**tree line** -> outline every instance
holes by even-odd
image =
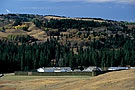
[[[70,19],[64,19],[58,20],[52,19],[48,21],[45,21],[47,22],[43,25],[48,28],[59,29],[70,29],[70,28],[74,29],[78,29],[92,27],[96,27],[107,26],[111,26],[112,24],[111,23],[103,22],[103,23],[91,21],[76,20]]]
[[[89,46],[85,49],[82,47],[77,47],[77,50],[78,54],[74,54],[73,48],[71,48],[68,44],[66,45],[62,45],[58,43],[56,39],[52,38],[51,40],[47,40],[47,41],[40,44],[36,43],[36,42],[32,44],[28,43],[21,43],[21,44],[10,42],[6,40],[0,40],[0,72],[6,72],[23,71],[27,71],[36,70],[37,68],[44,67],[53,67],[57,66],[70,67],[73,69],[78,67],[79,66],[86,66],[84,67],[93,66],[103,67],[118,66],[124,66],[128,65],[135,66],[135,41],[128,38],[118,37],[114,37],[116,38],[109,38],[105,40],[102,40],[105,43],[101,43],[100,44],[101,40],[96,40],[92,41]]]

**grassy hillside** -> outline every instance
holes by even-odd
[[[12,34],[19,34],[23,33],[31,36],[39,40],[43,41],[48,39],[48,36],[53,36],[58,37],[58,35],[61,39],[59,40],[63,43],[67,38],[67,41],[71,39],[80,41],[81,38],[84,41],[89,42],[94,39],[107,38],[111,37],[109,36],[114,36],[117,34],[121,35],[122,34],[128,37],[127,34],[130,34],[130,37],[134,37],[134,35],[129,33],[133,33],[132,29],[133,30],[135,29],[135,25],[134,23],[122,22],[110,20],[106,20],[99,18],[73,18],[61,16],[48,15],[46,16],[39,15],[25,14],[7,14],[3,15],[4,14],[0,15],[0,38],[6,37],[7,35]],[[29,34],[31,33],[34,33],[36,29],[37,30],[39,31],[33,35]],[[74,29],[76,29],[76,32],[74,32]],[[38,36],[41,35],[41,37]],[[54,30],[55,28],[55,32]],[[43,32],[44,30],[44,34]],[[2,32],[4,33],[1,33]],[[2,35],[3,34],[5,35]],[[65,38],[66,36],[66,39]]]
[[[23,90],[21,89],[27,90],[31,89],[32,90],[135,90],[135,79],[134,74],[135,76],[135,70],[126,70],[124,71],[120,71],[112,72],[101,75],[94,77],[84,77],[75,76],[75,77],[70,76],[60,77],[62,76],[57,77],[53,77],[35,76],[30,77],[28,76],[20,76],[8,75],[2,78],[0,78],[0,89],[3,90]]]

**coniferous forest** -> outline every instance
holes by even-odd
[[[64,45],[64,46],[59,44],[56,39],[52,38],[52,39],[47,41],[47,42],[41,44],[37,44],[36,42],[33,44],[24,43],[20,45],[12,43],[13,42],[4,41],[0,41],[0,68],[2,72],[11,72],[19,70],[26,71],[30,71],[36,69],[40,67],[51,67],[55,66],[70,67],[74,68],[80,66],[87,66],[85,67],[92,66],[106,67],[115,66],[124,66],[129,65],[134,66],[135,64],[135,41],[121,38],[117,38],[109,39],[107,41],[106,40],[104,45],[102,45],[98,42],[100,41],[93,41],[86,50],[80,47],[78,47],[78,54],[73,54],[73,51],[67,46],[69,45]]]
[[[125,66],[129,65],[131,66],[135,66],[135,23],[121,22],[99,19],[86,18],[79,18],[79,20],[73,19],[65,19],[66,17],[50,16],[42,16],[38,15],[20,14],[19,15],[13,14],[8,15],[0,15],[0,73],[2,72],[4,73],[18,71],[34,71],[38,68],[43,67],[71,67],[72,69],[80,67],[99,66],[97,67]],[[48,17],[64,18],[64,19],[48,19]]]

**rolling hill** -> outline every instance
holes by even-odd
[[[35,90],[135,90],[135,70],[127,70],[123,71],[120,71],[112,72],[101,75],[94,77],[88,77],[84,76],[80,77],[75,76],[75,77],[70,76],[55,77],[33,76],[20,76],[8,75],[3,78],[0,78],[0,89],[3,90],[30,90],[28,89]]]

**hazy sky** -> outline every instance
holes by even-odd
[[[35,14],[52,15],[57,15],[71,17],[90,17],[94,18],[98,17],[106,19],[119,20],[131,21],[135,21],[135,0],[0,0],[0,11],[1,15],[3,12],[4,14],[9,12],[14,13],[22,13]]]

